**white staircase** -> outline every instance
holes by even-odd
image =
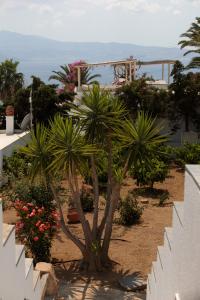
[[[33,260],[25,257],[25,249],[23,245],[16,245],[15,240],[15,226],[13,225],[4,224],[3,222],[2,205],[0,200],[0,300],[41,300],[43,296],[46,287],[47,275],[40,276],[40,272],[34,270],[33,265]]]
[[[147,292],[147,300],[200,300],[200,217],[200,165],[189,165],[186,167],[185,178],[184,202],[175,202],[173,209],[173,220],[171,228],[165,228],[164,239],[164,245],[158,247],[156,262],[153,262],[151,272],[148,277]]]

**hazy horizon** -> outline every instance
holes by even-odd
[[[178,42],[182,33],[186,31],[194,20],[200,7],[200,0],[170,0],[166,2],[165,0],[64,0],[59,0],[55,1],[51,0],[0,0],[0,30],[4,30],[24,34],[40,36],[60,41],[81,42],[113,42],[146,46],[177,47]]]

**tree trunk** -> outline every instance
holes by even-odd
[[[113,166],[112,148],[112,141],[110,136],[108,134],[107,142],[108,160],[108,173],[107,190],[106,205],[103,218],[102,219],[101,223],[98,229],[98,239],[101,239],[102,234],[104,229],[109,211],[111,199],[112,188],[113,174],[112,170]]]
[[[104,237],[102,248],[102,262],[106,264],[109,259],[108,256],[108,254],[110,243],[112,232],[112,228],[114,215],[118,202],[120,195],[120,185],[119,183],[115,183],[115,184],[112,191],[111,200],[108,216],[107,216],[105,232]]]

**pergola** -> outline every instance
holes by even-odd
[[[127,82],[131,82],[135,79],[137,70],[140,66],[155,65],[162,65],[162,80],[164,80],[164,76],[165,64],[169,65],[168,66],[168,84],[170,80],[170,66],[176,62],[173,60],[165,60],[145,61],[137,61],[136,59],[130,58],[131,59],[114,61],[109,61],[97,63],[86,63],[76,66],[77,70],[78,78],[78,91],[80,91],[81,87],[81,69],[89,67],[90,68],[103,66],[107,66],[109,65],[114,68],[114,72],[116,80],[120,78],[119,74],[119,70],[123,71],[124,77],[124,81]]]
[[[165,65],[169,66],[168,67],[168,85],[170,82],[171,66],[172,65],[175,63],[175,60],[155,60],[153,61],[146,61],[146,62],[144,61],[138,62],[139,67],[140,66],[157,65],[162,65],[162,80],[164,80],[164,77]]]

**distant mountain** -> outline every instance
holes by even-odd
[[[60,65],[66,64],[78,60],[82,59],[88,62],[98,62],[110,60],[125,59],[131,56],[139,60],[151,60],[166,59],[181,60],[186,63],[189,58],[183,58],[183,52],[179,48],[151,47],[134,45],[134,44],[111,43],[71,42],[63,42],[37,36],[24,35],[12,32],[4,31],[0,31],[0,61],[11,58],[20,61],[20,69],[25,75],[27,84],[30,80],[30,76],[33,75],[41,77],[45,81],[47,81],[53,70],[58,70]],[[94,69],[94,73],[102,73],[102,82],[109,82],[113,81],[111,68],[107,67]],[[153,75],[158,80],[161,76],[161,67],[155,66],[141,69],[140,72],[146,72]]]

